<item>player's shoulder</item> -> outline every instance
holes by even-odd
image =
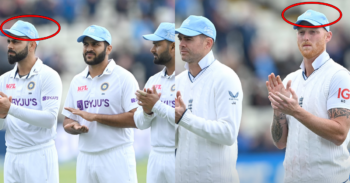
[[[124,68],[118,65],[115,65],[114,70],[113,68],[112,74],[120,78],[135,78],[133,74],[131,72]]]
[[[239,80],[239,78],[236,72],[231,68],[225,65],[218,61],[217,61],[215,62],[214,62],[212,66],[213,66],[212,71],[214,77],[220,80]]]
[[[40,72],[46,77],[46,76],[49,77],[53,77],[51,76],[55,77],[59,76],[58,72],[52,68],[44,64],[43,64]],[[33,72],[35,72],[34,70]]]
[[[0,76],[0,80],[3,80],[10,77],[12,70],[6,72]]]
[[[179,74],[177,75],[175,80],[177,81],[179,79],[183,79],[187,77],[188,77],[188,70],[185,70],[183,71]]]

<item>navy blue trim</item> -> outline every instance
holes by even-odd
[[[179,123],[185,114],[187,110],[188,109],[186,109],[183,114],[179,120],[176,124],[180,124]]]
[[[311,73],[309,77],[316,71],[321,68],[324,64],[328,62],[331,58],[330,58],[324,62],[321,66],[316,69],[315,69],[313,73]],[[304,80],[307,80],[308,78],[305,73],[305,71],[302,71],[302,73]]]
[[[188,70],[188,75],[191,82],[193,83],[196,77],[197,77],[199,77],[199,75],[203,72],[210,66],[211,66],[211,64],[213,64],[216,60],[216,59],[209,65],[207,66],[202,69],[197,75],[195,78]],[[192,82],[191,76],[192,76],[194,80]]]
[[[18,68],[15,73],[14,77],[15,79],[18,72]]]
[[[164,77],[167,75],[167,70],[165,70]]]
[[[30,74],[29,72],[26,78],[27,80]]]
[[[86,76],[87,79],[90,74],[89,70]]]

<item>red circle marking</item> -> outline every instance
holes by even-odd
[[[0,26],[0,29],[2,33],[8,37],[12,38],[13,39],[25,41],[38,41],[47,39],[51,38],[55,36],[60,32],[61,28],[60,24],[55,20],[51,18],[39,15],[19,15],[21,16],[16,16],[8,19],[3,22]],[[28,18],[26,17],[30,17],[43,18],[49,20],[53,22],[58,26],[58,30],[53,34],[49,36],[41,38],[33,39],[26,39],[10,36],[12,35],[8,35],[5,31],[4,33],[3,26],[4,24],[11,20],[21,18]]]
[[[296,3],[291,5],[287,7],[283,10],[281,15],[283,19],[283,20],[292,25],[300,27],[309,28],[316,28],[329,26],[338,22],[342,17],[342,13],[340,9],[333,5],[327,3],[319,2],[303,2],[299,3]],[[296,24],[289,21],[284,17],[284,13],[289,9],[296,6],[303,5],[305,4],[318,4],[328,6],[333,8],[337,10],[340,14],[339,18],[333,22],[323,25],[313,26],[309,26]]]

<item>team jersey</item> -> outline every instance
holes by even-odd
[[[115,64],[115,62],[112,58],[102,74],[93,78],[90,76],[88,67],[81,73],[74,77],[71,83],[64,107],[69,107],[86,111],[92,113],[111,115],[124,113],[138,107],[135,92],[139,89],[137,81],[131,73],[123,68]],[[73,114],[67,110],[63,110],[62,114],[67,117],[76,121],[90,129],[88,133],[79,134],[79,150],[85,152],[97,152],[112,148],[121,145],[133,143],[134,139],[133,128],[122,128],[114,127],[99,123],[95,121],[91,122],[87,121],[81,117]]]
[[[22,77],[19,76],[18,72],[17,63],[14,69],[4,74],[0,78],[0,91],[4,92],[8,97],[12,96],[12,103],[6,119],[0,119],[0,127],[6,129],[5,139],[8,150],[14,149],[15,150],[47,143],[52,144],[56,134],[57,121],[57,117],[60,105],[62,90],[62,83],[58,73],[44,64],[38,57],[29,74]]]
[[[167,147],[171,148],[171,151],[174,152],[175,146],[175,109],[175,94],[176,96],[175,87],[175,70],[172,75],[168,76],[166,72],[166,67],[163,70],[150,78],[144,87],[152,89],[153,85],[155,85],[157,92],[161,94],[160,100],[158,100],[152,109],[153,114],[151,115],[146,114],[140,105],[134,115],[135,124],[140,130],[145,129],[151,127],[151,145],[154,147]]]

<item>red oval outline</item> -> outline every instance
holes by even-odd
[[[47,39],[51,38],[55,36],[60,32],[61,28],[60,24],[55,20],[51,18],[39,15],[19,15],[21,16],[16,16],[8,19],[3,22],[0,26],[0,29],[2,33],[8,37],[12,38],[13,39],[25,41],[38,41]],[[53,34],[46,37],[34,39],[25,39],[11,36],[4,32],[3,27],[4,24],[11,20],[21,18],[28,18],[26,17],[30,17],[43,18],[49,20],[53,22],[58,26],[58,30]]]
[[[334,24],[338,22],[342,17],[342,13],[340,9],[333,5],[327,3],[319,2],[302,2],[300,3],[296,3],[291,5],[287,7],[283,10],[281,15],[283,19],[283,20],[292,25],[300,27],[309,28],[316,28],[329,26]],[[309,26],[296,24],[289,21],[284,17],[284,13],[289,9],[296,6],[303,5],[305,4],[318,4],[328,6],[333,8],[337,10],[340,14],[339,18],[333,22],[323,25],[313,26]]]

